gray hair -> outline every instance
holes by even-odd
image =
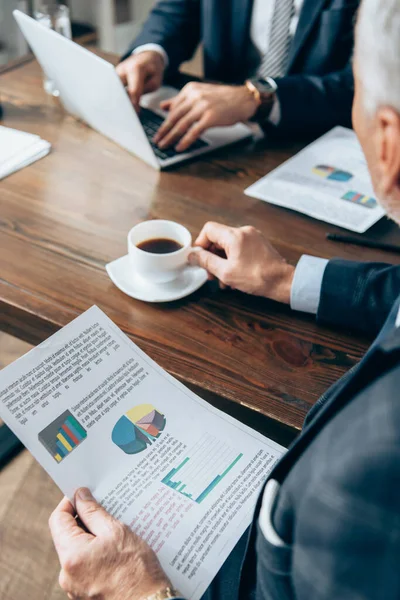
[[[357,28],[355,57],[356,56],[358,72],[364,88],[364,103],[367,110],[372,116],[380,106],[390,106],[400,114],[400,0],[363,0],[360,7]]]

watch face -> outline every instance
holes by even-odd
[[[266,79],[258,79],[257,82],[257,86],[261,93],[268,93],[272,94],[276,92],[277,88],[277,86],[274,80],[270,78]]]

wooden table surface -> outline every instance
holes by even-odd
[[[161,305],[146,304],[127,297],[110,282],[104,267],[106,263],[126,253],[126,235],[133,225],[142,220],[160,218],[182,222],[195,236],[208,219],[236,225],[252,224],[262,230],[286,258],[295,263],[304,252],[331,258],[339,254],[347,258],[395,261],[399,258],[391,254],[327,242],[324,235],[336,228],[245,196],[242,190],[302,148],[301,144],[264,141],[224,150],[168,172],[158,173],[113,143],[65,113],[57,102],[43,93],[40,67],[33,61],[0,75],[0,90],[5,113],[3,124],[40,135],[53,144],[52,154],[40,161],[0,182],[0,328],[30,343],[38,343],[92,305],[97,304],[146,352],[168,371],[206,396],[210,394],[225,404],[231,401],[250,407],[295,430],[301,427],[306,412],[322,392],[357,361],[365,350],[367,341],[351,334],[317,326],[313,317],[292,313],[289,308],[234,292],[216,292],[208,285],[184,301]],[[395,228],[388,221],[383,221],[371,231],[371,237],[398,242]]]

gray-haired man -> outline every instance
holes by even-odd
[[[192,262],[199,262],[226,285],[291,304],[293,308],[317,312],[317,319],[336,324],[353,324],[370,332],[380,327],[378,336],[357,368],[335,384],[319,401],[308,416],[303,432],[270,475],[259,500],[245,553],[242,539],[205,595],[206,600],[394,600],[400,598],[400,393],[400,278],[399,267],[303,257],[296,269],[287,264],[254,228],[235,229],[212,223],[205,226],[196,243],[204,248],[193,255]],[[61,585],[73,598],[100,598],[104,600],[144,600],[148,598],[171,598],[174,591],[152,551],[131,532],[115,521],[82,490],[84,496],[77,495],[77,512],[90,533],[78,527],[71,504],[65,499],[51,517],[52,532],[61,563]],[[354,106],[354,124],[365,152],[377,194],[390,216],[400,225],[400,0],[363,0],[357,28],[355,60],[356,96]],[[224,248],[227,259],[208,252],[211,244]]]

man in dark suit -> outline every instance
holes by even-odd
[[[202,248],[192,255],[191,262],[205,267],[224,284],[243,291],[291,304],[294,309],[316,313],[318,321],[334,326],[355,327],[370,335],[378,335],[361,362],[326,392],[309,413],[302,433],[269,475],[257,505],[250,533],[241,539],[204,596],[204,600],[398,600],[400,596],[400,294],[400,266],[303,257],[295,268],[288,264],[258,231],[250,227],[236,229],[212,223],[205,226],[196,243]],[[354,125],[365,153],[377,195],[390,216],[400,225],[400,5],[398,0],[362,0],[356,39]],[[61,560],[63,588],[74,598],[90,598],[89,591],[94,588],[103,600],[162,600],[173,597],[174,590],[149,547],[106,513],[84,489],[82,498],[77,496],[76,507],[80,519],[94,535],[90,536],[77,524],[71,504],[65,499],[52,515],[51,528]],[[216,247],[225,250],[226,258],[209,250]]]
[[[222,82],[229,85],[188,84],[173,101],[163,103],[162,108],[169,111],[169,116],[156,139],[162,148],[180,141],[177,150],[185,150],[207,127],[254,119],[267,130],[292,136],[321,134],[336,125],[351,126],[351,106],[353,95],[353,79],[350,61],[353,45],[353,24],[359,0],[161,0],[155,6],[138,37],[117,69],[137,108],[142,93],[156,90],[161,84],[166,70],[166,78],[177,71],[182,63],[190,59],[199,43],[203,43],[205,76],[209,79]]]

